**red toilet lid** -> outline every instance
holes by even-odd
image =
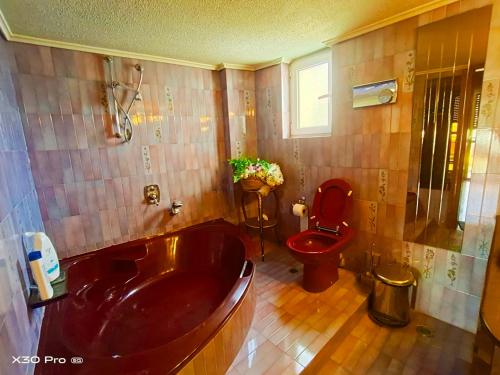
[[[349,219],[352,207],[352,191],[351,187],[346,181],[339,179],[332,179],[323,183],[317,190],[315,195],[310,219],[314,226],[319,220],[319,225],[331,228],[335,228],[337,225],[341,225],[343,221],[348,221]]]

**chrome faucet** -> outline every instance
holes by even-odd
[[[173,200],[171,207],[170,212],[172,216],[176,215],[180,213],[183,206],[183,201],[179,200]]]

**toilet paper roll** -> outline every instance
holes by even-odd
[[[307,205],[297,203],[293,205],[293,215],[295,216],[302,217],[306,215],[307,209]]]

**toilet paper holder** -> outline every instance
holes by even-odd
[[[300,197],[297,201],[293,201],[290,206],[291,206],[292,210],[295,204],[301,204],[305,205],[306,200],[305,196]]]
[[[291,214],[296,216],[307,217],[307,214],[308,208],[305,202],[306,202],[306,200],[305,196],[300,197],[297,201],[293,201],[290,206],[290,212]],[[304,207],[303,213],[299,215],[295,213],[295,207],[296,205],[300,205]]]

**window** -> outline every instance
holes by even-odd
[[[290,133],[292,137],[331,135],[331,51],[328,49],[293,61],[290,67],[290,80],[291,126]]]

